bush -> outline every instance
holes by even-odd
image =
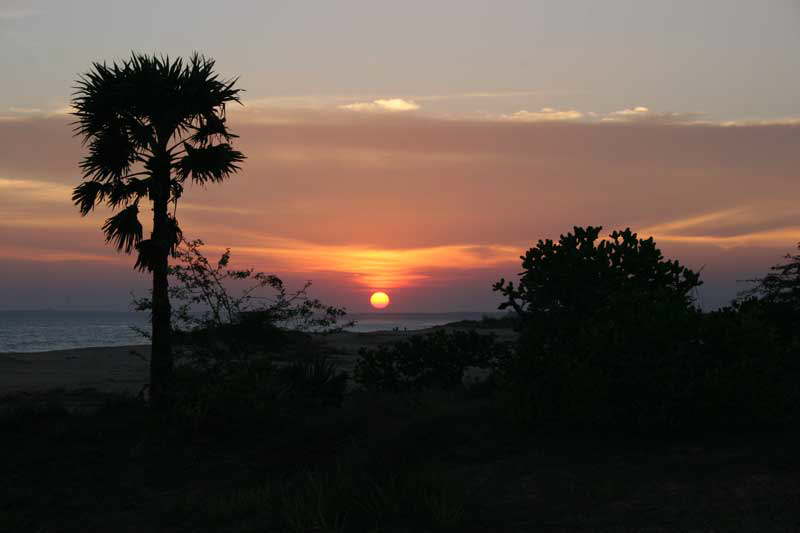
[[[309,282],[295,292],[289,292],[280,278],[250,269],[236,270],[230,268],[230,250],[226,251],[214,265],[201,253],[202,241],[182,241],[176,253],[178,263],[170,267],[173,335],[176,364],[175,381],[173,389],[174,403],[168,418],[195,429],[208,426],[227,425],[235,421],[247,421],[314,406],[323,407],[340,404],[346,388],[347,375],[336,371],[332,363],[315,355],[281,368],[273,362],[276,354],[293,346],[308,350],[309,332],[332,333],[347,325],[340,322],[345,315],[344,309],[325,305],[308,295]],[[133,300],[137,310],[151,310],[152,300],[146,297]],[[242,291],[237,295],[232,291],[238,285]]]
[[[361,349],[354,370],[354,380],[365,388],[390,391],[413,390],[428,388],[453,388],[461,385],[466,369],[470,367],[481,369],[492,370],[507,356],[507,347],[497,342],[494,335],[485,335],[472,331],[452,331],[439,330],[428,334],[411,336],[408,340],[371,349]]]
[[[336,364],[323,356],[317,356],[305,361],[295,361],[283,367],[277,368],[278,385],[281,399],[291,402],[297,406],[312,407],[341,406],[347,388],[348,374],[338,370]]]
[[[224,366],[236,366],[246,361],[249,357],[275,353],[302,332],[331,333],[353,324],[341,322],[347,314],[343,308],[328,306],[309,296],[310,281],[294,292],[289,291],[280,278],[250,269],[238,270],[230,268],[230,250],[225,251],[215,265],[200,251],[204,243],[199,240],[185,241],[176,250],[177,264],[170,266],[169,274],[173,281],[169,288],[172,305],[171,323],[176,360],[198,365],[212,372],[225,372]],[[133,304],[138,311],[152,310],[152,301],[150,297],[134,298]],[[237,286],[242,290],[237,296],[232,290]],[[140,332],[149,337],[145,330]]]
[[[278,396],[275,384],[275,373],[272,361],[265,358],[243,362],[223,373],[194,365],[183,364],[176,366],[174,390],[174,399],[167,417],[170,423],[193,431],[217,429],[239,423],[247,423],[257,418],[264,419],[278,414],[277,400]]]
[[[786,262],[772,266],[769,273],[765,277],[748,280],[755,285],[742,294],[737,304],[755,310],[767,318],[771,324],[775,325],[784,340],[796,343],[800,342],[800,329],[798,325],[800,321],[800,253],[794,255],[786,254]],[[800,242],[797,249],[800,250]]]
[[[519,289],[502,281],[494,287],[503,292],[524,321],[518,348],[500,374],[504,396],[516,417],[543,426],[577,428],[611,428],[628,431],[720,430],[728,428],[785,426],[796,418],[798,396],[787,376],[797,375],[797,363],[788,346],[779,339],[773,326],[751,308],[739,305],[712,313],[702,313],[692,305],[691,290],[700,283],[698,276],[675,261],[665,261],[651,239],[643,241],[628,231],[611,233],[612,240],[594,244],[599,228],[576,229],[574,235],[563,236],[558,244],[542,241],[523,258],[524,269]]]
[[[602,228],[590,226],[586,228],[574,227],[574,233],[563,234],[557,243],[551,240],[540,241],[521,258],[523,269],[517,286],[502,279],[493,285],[493,290],[501,293],[507,300],[500,305],[500,309],[511,308],[517,312],[522,323],[523,334],[535,336],[534,342],[544,342],[553,348],[561,342],[569,343],[574,335],[589,322],[598,318],[616,314],[635,301],[639,305],[647,303],[668,305],[672,309],[692,309],[693,292],[701,283],[698,274],[681,265],[678,261],[665,260],[652,238],[642,239],[628,229],[611,233],[610,240],[598,240]]]
[[[228,428],[238,424],[245,428],[252,424],[259,424],[308,411],[341,406],[346,389],[348,377],[346,373],[337,371],[335,365],[323,357],[316,357],[279,366],[267,357],[252,358],[222,372],[192,365],[182,364],[176,368],[175,401],[167,417],[171,422],[194,431]]]

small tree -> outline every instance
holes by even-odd
[[[493,285],[493,290],[501,293],[507,299],[498,308],[513,308],[527,325],[539,325],[548,329],[578,323],[598,314],[611,312],[615,306],[624,305],[635,299],[640,303],[669,300],[687,307],[693,303],[693,290],[701,284],[698,274],[683,266],[676,260],[665,260],[652,238],[641,239],[629,229],[611,232],[610,239],[597,242],[602,228],[589,226],[585,228],[574,227],[574,232],[561,235],[559,241],[541,240],[521,257],[523,270],[517,285],[502,279]]]
[[[522,331],[517,349],[500,374],[511,408],[524,419],[559,425],[623,425],[640,428],[652,424],[666,424],[675,413],[682,414],[692,395],[684,392],[687,372],[691,375],[692,364],[684,364],[691,356],[697,335],[699,312],[694,308],[692,291],[700,284],[699,275],[675,261],[665,260],[652,238],[640,239],[628,229],[611,233],[610,239],[598,241],[601,227],[577,228],[561,237],[558,242],[541,240],[521,257],[523,269],[517,285],[502,279],[492,287],[507,298],[500,308],[512,307],[520,316]]]
[[[795,312],[800,312],[800,253],[793,256],[789,254],[785,255],[786,263],[774,265],[766,276],[750,280],[756,284],[752,289],[745,291],[744,295],[761,299],[771,303],[783,306]],[[797,249],[800,250],[800,242]]]
[[[150,364],[150,395],[152,404],[157,407],[164,404],[172,378],[173,365],[168,287],[168,263],[182,237],[175,210],[187,179],[199,184],[223,181],[238,170],[245,156],[230,145],[235,136],[227,130],[225,115],[226,104],[239,101],[239,89],[234,87],[236,80],[221,80],[214,71],[214,60],[195,54],[187,61],[133,53],[128,60],[110,65],[93,62],[92,70],[80,77],[72,102],[76,115],[75,132],[90,149],[80,164],[84,181],[75,188],[72,199],[84,217],[102,202],[119,212],[107,219],[103,227],[106,240],[125,253],[138,252],[135,268],[152,273],[152,352]],[[152,202],[153,224],[150,239],[144,239],[142,225],[137,217],[141,201]]]
[[[800,336],[800,329],[798,325],[800,321],[800,253],[794,256],[789,254],[785,256],[786,262],[771,267],[770,272],[762,278],[753,279],[748,281],[755,284],[751,289],[741,292],[737,304],[744,308],[756,308],[767,315],[768,320],[778,327],[782,335],[789,338]],[[800,250],[800,242],[797,249]]]
[[[289,291],[279,277],[250,269],[234,269],[230,267],[231,253],[228,248],[215,263],[211,261],[202,253],[203,240],[184,241],[175,251],[176,262],[168,268],[172,281],[168,292],[173,303],[171,323],[179,342],[178,353],[212,371],[224,373],[245,362],[256,352],[273,351],[279,348],[287,330],[298,332],[331,333],[350,326],[354,322],[343,322],[347,312],[343,308],[327,305],[307,294],[312,282],[307,282],[296,291]],[[134,298],[134,307],[141,311],[152,310],[153,300],[149,297]]]

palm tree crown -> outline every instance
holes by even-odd
[[[80,164],[84,181],[74,189],[73,200],[84,217],[103,201],[119,212],[107,219],[103,227],[107,242],[113,243],[118,250],[130,253],[134,248],[138,251],[137,268],[152,270],[159,244],[168,244],[171,252],[180,239],[181,232],[174,215],[167,214],[166,243],[158,243],[142,237],[142,226],[138,219],[139,203],[143,198],[175,205],[182,194],[187,177],[199,184],[222,181],[238,170],[238,163],[244,160],[243,154],[232,148],[230,142],[235,136],[226,127],[225,108],[229,102],[240,103],[236,80],[222,80],[213,72],[214,60],[195,54],[187,61],[133,54],[128,60],[110,65],[94,63],[91,70],[79,79],[73,99],[76,135],[81,136],[89,151]]]

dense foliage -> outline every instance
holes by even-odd
[[[165,414],[174,426],[198,432],[241,430],[251,424],[279,424],[280,420],[310,412],[315,413],[341,405],[345,395],[348,376],[324,357],[315,357],[286,364],[278,364],[269,356],[249,359],[227,367],[225,372],[182,364],[177,365],[175,392],[175,397],[170,409]]]
[[[550,344],[567,338],[584,322],[602,315],[611,315],[630,305],[665,304],[688,308],[692,302],[692,291],[701,284],[698,274],[681,265],[678,261],[665,260],[652,238],[642,239],[628,229],[611,233],[608,239],[598,241],[602,227],[589,227],[583,228],[575,227],[574,232],[561,235],[559,241],[541,240],[522,257],[522,270],[518,284],[501,279],[492,287],[506,298],[499,309],[513,308],[523,320],[525,330],[535,328],[537,337],[545,336]]]
[[[451,332],[442,329],[428,334],[411,336],[408,340],[389,345],[382,345],[374,349],[360,349],[354,372],[354,381],[369,389],[397,391],[402,390],[418,390],[426,388],[452,388],[462,385],[465,372],[468,368],[487,370],[495,369],[507,354],[507,347],[499,343],[493,334],[480,334],[473,330],[467,331],[456,330]]]
[[[641,240],[628,231],[611,233],[611,240],[595,244],[600,229],[589,227],[561,237],[560,242],[542,241],[525,255],[519,288],[502,280],[494,286],[508,298],[506,304],[517,310],[523,321],[519,347],[502,372],[508,403],[522,419],[542,425],[579,428],[600,427],[640,431],[782,425],[796,417],[797,396],[789,376],[797,375],[797,361],[788,345],[777,338],[775,327],[751,306],[735,306],[705,315],[692,305],[691,290],[700,284],[699,276],[674,261],[666,261],[651,239]]]

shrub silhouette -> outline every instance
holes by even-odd
[[[389,345],[381,345],[374,349],[361,349],[354,370],[354,381],[369,389],[394,391],[407,390],[418,390],[428,388],[453,388],[461,385],[465,370],[469,367],[484,369],[494,369],[507,354],[507,348],[497,342],[493,334],[486,335],[471,331],[452,331],[439,330],[428,334],[411,336],[408,340]]]
[[[176,262],[168,270],[172,283],[169,289],[169,295],[174,304],[171,309],[171,322],[176,339],[176,356],[198,365],[223,373],[225,365],[234,365],[254,355],[275,352],[303,332],[331,333],[353,324],[341,322],[347,314],[343,308],[326,305],[307,294],[312,282],[307,282],[296,291],[289,291],[279,277],[250,269],[231,269],[231,251],[227,249],[216,262],[210,261],[202,252],[203,240],[190,241],[182,240],[175,252]],[[151,297],[134,298],[133,304],[138,311],[152,310],[153,301]]]
[[[538,334],[547,336],[549,341],[556,342],[567,336],[584,321],[627,305],[632,298],[640,305],[669,301],[680,307],[689,308],[692,303],[692,291],[701,284],[698,274],[681,265],[678,261],[665,260],[652,238],[642,240],[629,229],[611,232],[610,239],[597,242],[602,227],[588,227],[584,228],[574,227],[574,233],[563,234],[557,243],[551,240],[541,240],[522,257],[522,269],[518,285],[501,279],[492,287],[506,298],[499,309],[513,308],[524,322],[524,329],[537,328]]]
[[[764,318],[736,306],[705,315],[693,306],[692,290],[700,284],[699,276],[676,261],[665,261],[652,239],[642,240],[629,230],[611,233],[611,240],[596,244],[600,229],[591,227],[562,236],[558,243],[541,241],[523,257],[523,267],[519,287],[501,280],[493,287],[507,297],[505,304],[517,310],[523,320],[519,347],[500,375],[509,405],[521,419],[542,425],[578,428],[613,428],[636,431],[664,431],[785,424],[794,416],[796,395],[785,377],[796,372],[796,363]]]
[[[800,253],[794,255],[786,254],[785,262],[771,267],[770,271],[765,277],[748,280],[756,285],[741,294],[737,304],[749,308],[752,312],[756,309],[768,320],[777,327],[784,340],[791,342],[800,343],[800,284]],[[800,250],[800,242],[797,249]]]
[[[297,360],[282,368],[273,362],[274,355],[310,331],[326,333],[337,331],[348,324],[339,323],[345,315],[344,309],[326,305],[308,295],[309,282],[294,292],[289,291],[280,278],[250,269],[231,268],[231,252],[227,249],[215,263],[202,254],[202,240],[181,241],[175,252],[177,262],[168,269],[173,282],[169,289],[173,303],[171,322],[175,332],[176,377],[171,408],[167,410],[174,421],[197,429],[283,413],[297,409],[326,407],[340,404],[346,391],[347,375],[337,370],[332,363],[312,352],[305,360]],[[134,298],[136,310],[151,310],[151,297]],[[234,292],[234,285],[238,285],[241,292]]]
[[[72,198],[84,217],[102,202],[119,212],[106,220],[103,229],[107,241],[126,253],[137,251],[136,268],[153,273],[152,354],[150,362],[150,398],[154,407],[166,403],[173,372],[168,284],[168,258],[181,240],[181,230],[174,212],[169,214],[169,205],[176,207],[187,180],[201,185],[223,181],[238,170],[244,155],[229,144],[235,136],[226,128],[225,105],[239,101],[239,89],[234,87],[237,80],[220,80],[214,69],[215,61],[195,53],[188,61],[135,54],[121,63],[94,63],[91,70],[79,78],[72,102],[76,118],[75,132],[88,145],[89,153],[80,164],[84,181],[74,189]],[[153,227],[151,237],[144,240],[138,214],[141,201],[153,203]]]

